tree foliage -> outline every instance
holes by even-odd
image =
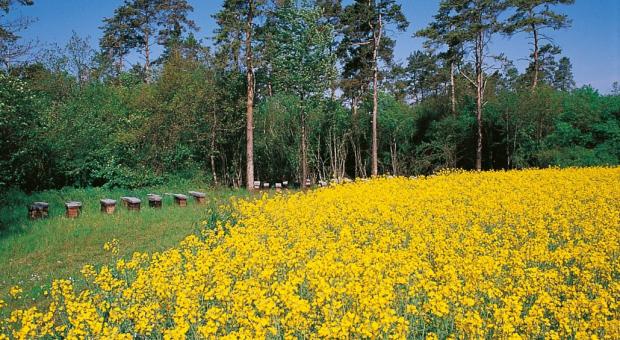
[[[553,6],[571,1],[531,1],[443,0],[433,22],[416,35],[427,39],[423,50],[413,52],[403,65],[394,61],[393,31],[406,28],[407,22],[397,1],[252,1],[226,0],[217,15],[213,49],[195,37],[189,2],[178,0],[126,0],[104,20],[98,49],[91,47],[89,39],[74,34],[66,46],[52,46],[40,52],[36,61],[4,68],[0,73],[0,188],[16,187],[29,190],[66,186],[107,186],[140,187],[175,179],[198,177],[218,185],[242,186],[255,179],[272,183],[284,181],[301,185],[307,178],[315,182],[367,176],[373,173],[373,139],[376,146],[377,173],[403,175],[429,174],[444,168],[488,169],[615,164],[620,162],[620,90],[605,95],[587,86],[576,88],[570,59],[562,54],[560,46],[545,43],[538,46],[536,61],[521,71],[505,58],[497,59],[489,54],[490,34],[512,34],[565,27],[569,21],[563,14],[550,11]],[[157,44],[157,52],[131,66],[126,62]],[[533,50],[524,43],[522,57],[534,59]],[[6,15],[9,3],[0,1],[0,10]],[[255,164],[249,171],[249,154]],[[537,86],[532,86],[536,72]]]

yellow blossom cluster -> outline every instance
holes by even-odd
[[[45,311],[32,309],[14,311],[0,324],[0,330],[10,338],[55,337],[78,338],[352,338],[595,338],[620,339],[620,168],[526,170],[503,172],[457,172],[422,178],[377,178],[300,193],[233,201],[230,216],[200,234],[189,236],[174,248],[153,255],[137,253],[110,266],[85,266],[82,271],[89,289],[77,291],[70,280],[56,280],[50,292],[51,302]]]
[[[111,240],[113,241],[107,242],[105,243],[103,247],[104,250],[109,252],[113,254],[113,255],[117,255],[119,251],[119,241],[116,239]]]
[[[17,286],[12,286],[9,291],[9,295],[14,299],[18,299],[21,298],[21,294],[23,291],[21,287]]]

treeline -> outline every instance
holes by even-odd
[[[220,185],[242,186],[254,180],[299,182],[370,176],[376,174],[414,175],[431,173],[441,168],[504,169],[531,167],[618,164],[620,157],[620,90],[606,96],[589,87],[575,88],[569,59],[543,37],[570,26],[570,20],[554,8],[571,0],[442,1],[432,24],[415,34],[426,39],[425,49],[412,52],[404,64],[394,61],[395,32],[405,31],[409,23],[395,0],[357,0],[345,5],[339,0],[292,1],[226,0],[214,19],[218,22],[211,48],[197,38],[198,26],[187,17],[193,9],[186,0],[128,0],[102,21],[98,48],[75,33],[66,46],[34,50],[19,38],[19,26],[7,21],[7,15],[15,4],[33,5],[31,1],[0,3],[0,60],[4,66],[0,75],[0,186],[33,190],[65,186],[117,186],[136,187],[158,184],[177,178],[199,178]],[[494,36],[519,34],[531,36],[531,45],[523,45],[523,55],[532,61],[521,74],[505,56],[488,54]]]

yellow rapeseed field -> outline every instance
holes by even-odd
[[[592,338],[620,339],[620,168],[555,169],[500,172],[453,172],[425,178],[380,178],[270,198],[233,201],[228,216],[200,236],[190,236],[174,248],[161,253],[149,254],[135,253],[131,259],[118,259],[114,266],[85,266],[82,271],[89,288],[78,292],[69,279],[54,281],[48,308],[10,311],[0,327],[7,338],[59,337],[74,338],[321,338]],[[113,240],[104,246],[113,257],[118,245]],[[15,298],[19,298],[19,287],[14,287]]]

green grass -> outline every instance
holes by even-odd
[[[0,235],[0,298],[7,302],[8,310],[44,303],[43,292],[49,289],[52,279],[59,278],[77,278],[81,276],[80,271],[84,264],[102,265],[113,262],[111,255],[103,249],[103,244],[115,238],[119,240],[119,256],[128,257],[135,252],[156,252],[172,247],[189,234],[199,231],[200,222],[210,217],[219,204],[226,203],[231,196],[247,195],[246,191],[236,191],[228,189],[209,190],[205,188],[177,185],[168,187],[130,190],[97,188],[52,190],[33,194],[13,193],[3,196],[0,217],[3,229]],[[149,208],[146,193],[187,193],[188,189],[207,192],[207,204],[199,205],[189,198],[187,207],[177,207],[170,195],[163,195],[163,207],[159,209]],[[27,218],[27,206],[33,201],[45,201],[50,203],[50,218],[32,221]],[[82,201],[83,205],[81,216],[75,219],[65,218],[64,202],[72,200]],[[122,196],[135,196],[142,199],[142,208],[140,212],[127,211],[118,200]],[[100,198],[111,198],[117,200],[116,212],[112,215],[100,213]],[[20,300],[8,299],[8,290],[18,284],[24,291]]]

